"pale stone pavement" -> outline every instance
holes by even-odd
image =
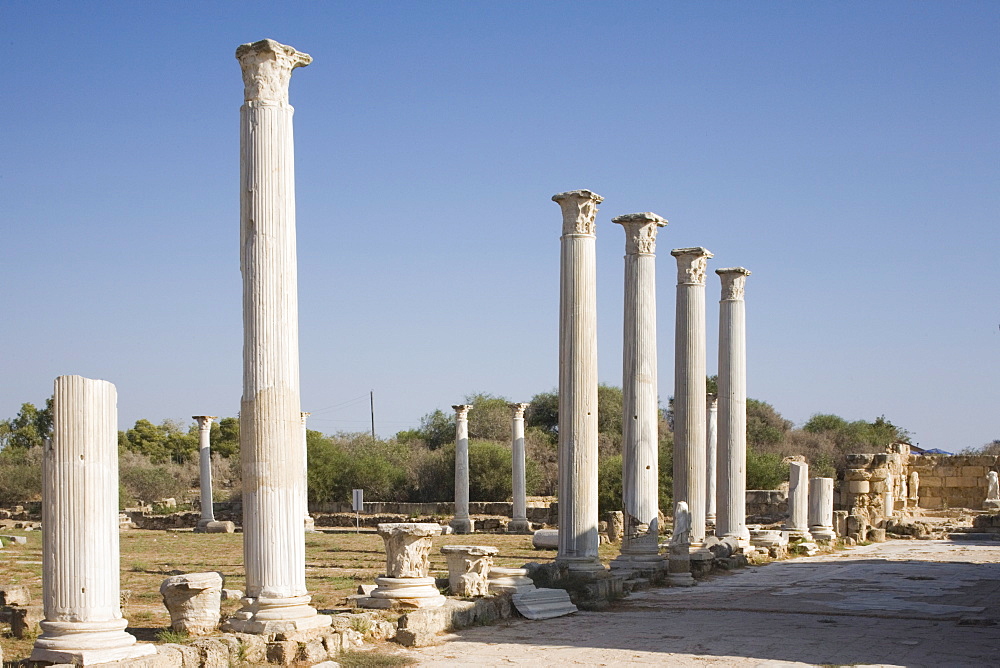
[[[717,576],[692,588],[664,588],[637,592],[610,611],[580,613],[547,621],[515,620],[496,626],[467,629],[447,636],[441,645],[405,651],[423,666],[487,666],[528,665],[540,668],[565,665],[604,666],[630,665],[701,666],[879,665],[917,667],[1000,666],[1000,542],[892,541],[849,549],[839,553],[776,563]]]

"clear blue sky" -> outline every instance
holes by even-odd
[[[0,287],[0,418],[14,415],[22,402],[43,403],[57,374],[79,374],[112,381],[118,386],[120,426],[197,414],[236,415],[241,392],[241,293],[238,254],[238,115],[243,89],[234,48],[267,36],[312,54],[315,63],[293,75],[290,97],[295,113],[303,409],[314,413],[309,427],[328,433],[368,428],[367,392],[375,391],[377,431],[386,437],[480,390],[520,401],[557,386],[559,212],[551,194],[584,187],[606,196],[598,216],[599,378],[620,385],[624,234],[612,216],[650,210],[670,219],[658,240],[660,401],[672,395],[675,266],[669,249],[702,245],[715,252],[710,267],[747,266],[748,391],[800,425],[817,411],[870,421],[881,414],[912,432],[921,445],[956,450],[1000,438],[1000,231],[1000,4],[993,2],[766,3],[626,2],[348,2],[0,2],[5,98],[0,109]],[[709,373],[715,373],[719,282],[712,272],[708,289]]]

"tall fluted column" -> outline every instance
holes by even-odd
[[[709,393],[705,396],[707,409],[706,421],[706,525],[714,528],[716,523],[717,463],[718,429],[718,402],[717,395]]]
[[[714,256],[706,248],[696,247],[672,250],[671,254],[677,259],[678,277],[676,300],[674,419],[674,500],[687,502],[691,520],[691,545],[697,549],[705,540],[706,454],[706,352],[705,279],[708,259]]]
[[[524,412],[530,403],[509,403],[512,413],[512,519],[508,526],[508,533],[522,533],[530,531],[530,524],[526,516],[526,486],[525,461]]]
[[[307,421],[311,413],[307,412],[300,412],[303,466],[306,473],[306,483],[303,488],[302,498],[303,512],[303,519],[304,529],[307,533],[311,533],[315,532],[315,524],[314,519],[309,515],[308,498],[308,462]]]
[[[560,281],[559,373],[558,518],[559,525],[557,562],[574,571],[596,572],[605,570],[599,559],[598,506],[597,354],[596,309],[596,278],[595,219],[598,205],[604,198],[588,190],[576,190],[556,194],[551,198],[561,207],[563,220],[561,242]]]
[[[808,526],[809,487],[808,464],[800,461],[791,461],[790,466],[790,481],[788,495],[788,507],[789,517],[782,530],[788,531],[791,537],[796,538],[812,539]]]
[[[153,644],[136,644],[135,637],[125,632],[127,621],[122,618],[120,603],[118,497],[117,393],[112,383],[75,376],[59,376],[54,383],[53,437],[43,448],[43,587],[44,621],[40,622],[42,633],[36,640],[29,660],[62,664],[91,665],[156,654]]]
[[[474,532],[474,521],[470,518],[469,507],[469,457],[468,434],[468,411],[472,409],[473,405],[456,405],[452,407],[456,412],[455,491],[455,514],[450,524],[456,534],[468,534]]]
[[[809,483],[809,511],[808,515],[809,531],[816,540],[833,540],[837,538],[833,526],[833,508],[834,480],[830,478],[810,478]]]
[[[228,621],[229,631],[268,634],[287,634],[330,625],[330,618],[316,614],[306,588],[302,501],[306,488],[300,409],[292,108],[288,102],[288,87],[293,68],[309,65],[312,57],[269,39],[240,46],[236,52],[245,85],[245,102],[241,109],[240,150],[241,271],[243,276],[244,378],[240,417],[241,462],[243,479],[244,557],[246,572],[246,595],[243,608]]]
[[[744,545],[748,544],[750,536],[746,524],[746,371],[745,306],[744,295],[746,278],[751,272],[741,267],[716,269],[721,281],[718,378],[719,423],[719,446],[718,459],[720,466],[716,535],[721,538],[727,536],[735,537]]]
[[[626,236],[624,300],[623,373],[623,435],[622,458],[624,531],[620,557],[611,563],[613,568],[662,568],[665,564],[659,553],[658,490],[658,398],[656,342],[655,244],[658,228],[667,225],[666,220],[652,213],[637,213],[615,217],[612,222],[623,226]]]
[[[210,437],[212,423],[216,416],[192,416],[197,421],[199,429],[199,453],[200,475],[199,481],[200,489],[201,516],[198,522],[198,529],[204,529],[207,524],[215,521],[214,513]]]

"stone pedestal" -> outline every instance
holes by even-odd
[[[176,631],[193,635],[205,635],[213,632],[219,626],[223,577],[217,572],[204,572],[172,576],[164,580],[160,587],[160,592],[171,619],[171,628]]]
[[[43,483],[42,526],[43,535],[42,568],[44,620],[40,622],[41,634],[34,643],[29,661],[83,665],[111,662],[156,654],[153,644],[137,644],[135,637],[125,632],[127,621],[121,615],[119,570],[117,399],[115,387],[107,381],[60,375],[54,382],[53,435],[44,447],[42,470]]]
[[[465,597],[478,597],[487,595],[489,591],[489,575],[491,570],[493,557],[500,552],[498,548],[490,546],[447,545],[441,548],[441,553],[446,556],[448,565],[450,594],[454,596]]]
[[[240,417],[240,441],[243,488],[244,561],[246,570],[246,595],[243,608],[227,621],[224,630],[260,634],[300,635],[330,625],[330,617],[317,615],[306,589],[303,507],[306,486],[300,409],[292,109],[288,102],[288,86],[293,69],[310,64],[312,57],[269,39],[240,46],[236,52],[245,85],[245,102],[240,111],[241,270],[243,275],[244,373]]]
[[[432,545],[431,537],[441,534],[441,525],[430,523],[387,523],[378,525],[377,529],[385,544],[386,556],[386,575],[375,579],[376,589],[372,591],[368,600],[362,599],[358,601],[359,606],[374,608],[403,607],[425,608],[441,606],[445,601],[435,586],[435,579],[428,576],[430,566],[429,555]]]
[[[804,462],[798,462],[792,461],[790,465],[790,481],[788,497],[788,505],[789,517],[787,522],[782,528],[793,539],[800,538],[811,541],[812,537],[808,529],[808,498],[809,494],[808,471],[808,465]]]
[[[714,256],[704,247],[676,249],[670,252],[677,260],[678,275],[676,301],[674,419],[674,500],[686,502],[691,514],[691,545],[698,548],[705,539],[706,457],[706,362],[705,287],[707,260]]]
[[[745,304],[744,295],[746,278],[751,273],[743,267],[716,269],[721,280],[718,393],[719,415],[719,446],[718,453],[719,469],[718,512],[715,531],[718,538],[734,537],[744,546],[749,546],[750,535],[746,525],[746,382]]]
[[[474,521],[470,518],[469,509],[469,460],[468,437],[468,411],[472,409],[473,405],[456,405],[451,407],[456,411],[456,439],[455,468],[455,514],[450,524],[456,534],[468,534],[474,532]]]
[[[808,516],[809,530],[815,540],[829,541],[835,539],[837,535],[833,526],[833,494],[834,480],[830,478],[812,478],[809,482]]]
[[[554,195],[552,199],[561,206],[563,222],[562,227],[560,272],[559,383],[558,506],[559,544],[557,562],[576,572],[595,574],[605,570],[598,557],[598,481],[596,279],[595,220],[598,205],[604,198],[588,190],[575,190]]]
[[[192,416],[197,421],[199,429],[199,455],[200,475],[199,479],[201,514],[196,530],[203,532],[208,524],[215,521],[213,502],[212,475],[210,437],[212,423],[216,416]]]
[[[718,420],[718,400],[716,394],[708,393],[706,397],[706,511],[706,527],[715,528],[717,514],[716,510],[717,504],[717,470]]]
[[[983,506],[984,510],[995,511],[1000,510],[1000,480],[998,480],[998,473],[995,471],[989,471],[987,474],[987,497],[984,501]]]
[[[690,542],[690,515],[686,502],[680,501],[675,504],[673,534],[669,544],[668,569],[668,581],[671,586],[693,586],[695,582],[691,573]]]
[[[530,533],[531,526],[526,516],[526,479],[524,427],[524,410],[531,404],[525,403],[509,403],[512,413],[512,519],[507,528],[507,533]]]
[[[521,593],[535,589],[534,582],[527,576],[528,572],[526,568],[514,568],[491,566],[489,573],[488,585],[491,592],[506,593]]]
[[[611,563],[611,568],[634,569],[662,569],[665,565],[659,552],[658,467],[659,444],[658,431],[659,424],[656,341],[655,240],[659,228],[667,224],[666,220],[652,213],[637,213],[615,217],[612,222],[623,226],[626,238],[624,301],[623,372],[623,433],[622,458],[624,529],[620,556]]]

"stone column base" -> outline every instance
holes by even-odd
[[[528,534],[532,533],[531,528],[531,524],[528,520],[512,519],[507,526],[507,533],[512,534]]]
[[[475,524],[474,520],[467,518],[462,519],[458,518],[454,518],[449,524],[453,529],[455,534],[470,534],[475,532]]]
[[[789,540],[797,540],[801,539],[807,541],[812,541],[813,537],[807,529],[783,526],[781,531],[787,534]]]
[[[590,577],[594,579],[605,578],[610,576],[606,567],[601,563],[597,557],[590,558],[586,557],[559,557],[557,556],[555,560],[556,564],[565,568],[570,572],[577,575]]]
[[[995,512],[1000,510],[1000,500],[988,499],[983,502],[983,509],[989,511]]]
[[[214,520],[204,521],[200,520],[197,527],[195,529],[195,533],[235,533],[235,524],[230,521],[218,521]]]
[[[328,615],[319,615],[315,609],[308,605],[311,597],[307,595],[282,599],[274,598],[243,598],[243,607],[223,623],[222,630],[231,632],[264,635],[282,636],[283,640],[307,640],[320,633],[331,625],[333,619]]]
[[[610,562],[609,567],[613,570],[628,570],[637,571],[643,574],[650,574],[667,569],[667,563],[664,557],[658,553],[651,553],[633,554],[623,553]]]
[[[358,605],[362,607],[391,607],[395,605],[413,608],[429,608],[438,607],[444,604],[446,600],[440,593],[435,584],[435,578],[431,577],[395,578],[379,577],[374,580],[377,586],[369,595],[371,606],[367,605],[364,600],[359,600]]]
[[[810,532],[814,540],[819,541],[829,541],[834,540],[838,537],[832,527],[812,526],[810,528]]]
[[[146,643],[138,644],[134,636],[125,632],[127,621],[122,619],[105,622],[64,622],[40,621],[42,635],[36,640],[29,660],[33,661],[86,666],[96,664],[114,662],[156,654],[156,649],[154,645]]]
[[[536,588],[533,582],[527,575],[527,569],[523,568],[511,568],[492,566],[489,575],[489,589],[491,592],[508,593],[521,593],[533,590]]]

